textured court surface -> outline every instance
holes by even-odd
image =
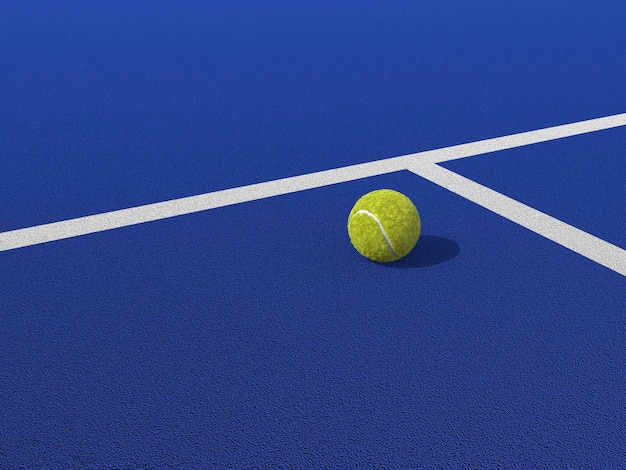
[[[409,2],[198,2],[95,2],[29,0],[0,4],[0,405],[0,468],[620,468],[626,466],[626,336],[625,217],[626,7],[622,2],[527,2],[523,3],[445,1],[432,5]],[[409,257],[388,265],[373,264],[354,251],[346,233],[347,213],[361,194],[388,187],[408,195],[419,208],[423,235]]]

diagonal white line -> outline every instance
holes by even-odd
[[[626,113],[610,116],[470,143],[432,150],[360,164],[219,191],[77,218],[15,230],[0,233],[0,251],[4,251],[133,225],[260,199],[393,172],[406,169],[415,161],[434,163],[517,147],[626,125]]]
[[[415,161],[407,168],[412,172],[473,202],[563,246],[626,277],[626,250],[620,248],[590,234],[482,185],[438,165],[420,161]]]

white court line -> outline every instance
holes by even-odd
[[[626,125],[626,113],[622,113],[605,117],[531,131],[501,137],[450,147],[444,152],[440,152],[424,159],[425,162],[438,163],[497,151],[565,138]]]
[[[0,252],[68,238],[144,223],[207,210],[320,187],[383,174],[405,169],[396,158],[378,161],[260,183],[193,196],[108,212],[20,229],[0,233]]]
[[[408,170],[481,206],[561,245],[626,277],[626,251],[612,244],[504,195],[438,165],[427,162],[416,161],[409,165]]]
[[[5,251],[68,238],[104,231],[211,209],[320,187],[403,170],[424,171],[428,168],[434,169],[436,163],[578,135],[626,125],[626,113],[615,115],[464,144],[318,172],[167,201],[51,223],[0,233],[0,251]]]

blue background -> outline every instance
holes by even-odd
[[[460,468],[617,468],[626,466],[626,284],[623,277],[406,171],[27,248],[0,253],[0,466],[8,468]],[[626,6],[621,2],[401,2],[103,2],[27,1],[0,4],[0,231],[8,230],[617,113],[626,111]],[[613,130],[445,163],[447,167],[624,248],[624,130]],[[349,244],[345,221],[352,205],[364,192],[386,186],[403,192],[417,203],[424,232],[414,252],[397,263],[382,266],[360,257]]]
[[[6,230],[345,165],[623,112],[626,107],[623,85],[626,81],[626,6],[621,2],[477,2],[446,1],[442,2],[338,2],[177,2],[31,1],[0,3],[0,58],[2,62],[0,105],[2,164],[0,188],[3,203],[0,229]]]

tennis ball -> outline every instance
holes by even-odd
[[[352,244],[359,253],[371,260],[379,262],[389,262],[397,260],[407,255],[415,246],[420,235],[421,223],[417,209],[408,197],[396,191],[388,189],[381,189],[367,193],[356,202],[349,215],[348,222],[348,233]]]

